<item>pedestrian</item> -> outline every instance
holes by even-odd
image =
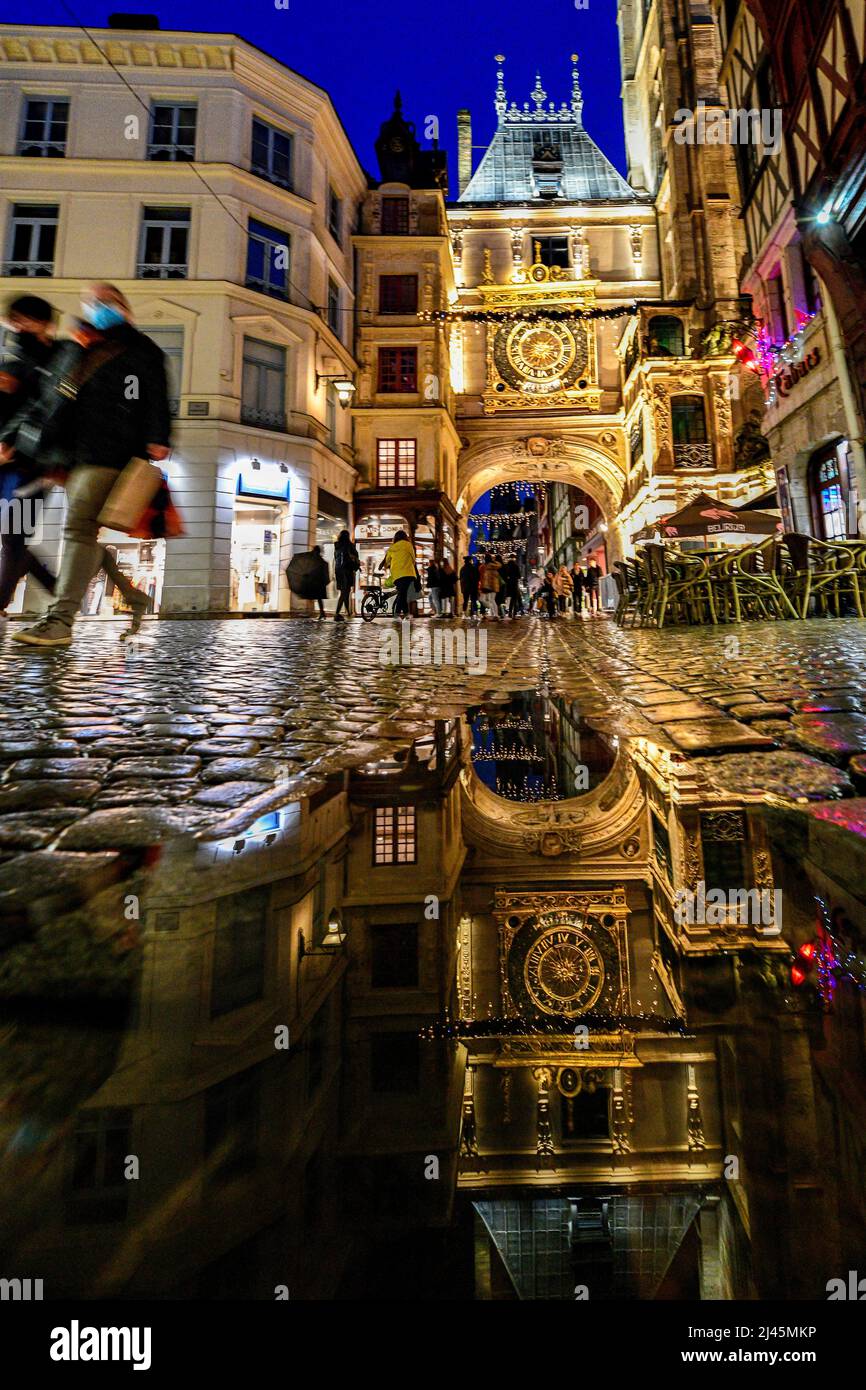
[[[582,617],[584,596],[585,590],[585,575],[583,567],[579,562],[575,561],[572,570],[573,596],[573,606],[575,614],[580,614]]]
[[[427,569],[426,580],[434,616],[439,616],[441,612],[440,592],[441,588],[441,567],[435,556],[429,562]]]
[[[131,306],[123,293],[111,285],[99,283],[87,287],[82,294],[82,316],[92,329],[71,367],[70,356],[52,357],[43,394],[43,424],[51,427],[41,446],[60,440],[70,456],[63,555],[53,601],[43,619],[15,634],[12,639],[39,646],[62,646],[71,644],[73,625],[89,582],[104,561],[104,548],[98,544],[99,515],[121,472],[133,457],[146,457],[161,463],[170,453],[170,414],[164,357],[158,346],[134,326]],[[135,591],[147,607],[148,597]]]
[[[54,590],[55,577],[29,548],[22,522],[22,498],[16,513],[15,505],[18,489],[38,478],[38,469],[15,448],[17,425],[5,430],[38,395],[42,377],[55,349],[55,311],[48,301],[33,295],[21,295],[7,304],[3,322],[9,333],[0,370],[0,440],[5,461],[0,472],[0,501],[5,502],[0,547],[0,617],[4,617],[20,580],[29,572],[49,594]],[[34,516],[44,503],[46,489],[28,490],[27,504]]]
[[[327,596],[327,591],[330,580],[330,571],[327,563],[322,555],[320,546],[316,544],[310,553],[316,563],[311,566],[307,597],[318,604],[318,616],[319,620],[325,619],[324,601]]]
[[[505,596],[508,601],[509,607],[508,615],[512,620],[523,613],[523,605],[520,589],[520,570],[515,557],[510,554],[503,565],[501,573]]]
[[[348,530],[344,529],[339,533],[334,550],[334,561],[335,581],[338,591],[338,601],[334,620],[343,620],[341,610],[345,608],[347,618],[352,616],[352,597],[355,585],[355,577],[361,567],[359,555]]]
[[[440,597],[443,613],[447,605],[447,616],[452,617],[456,616],[455,611],[457,576],[456,571],[447,558],[442,561],[440,568]]]
[[[464,559],[459,572],[459,580],[462,602],[462,617],[466,617],[468,608],[470,617],[474,617],[478,610],[478,598],[480,578],[479,568],[473,556],[467,555]]]
[[[602,574],[602,570],[595,559],[590,559],[587,569],[585,582],[588,610],[596,615],[599,611],[599,585]]]
[[[498,596],[501,582],[499,568],[491,552],[486,552],[481,563],[479,577],[482,602],[486,604],[487,615],[492,618],[499,619],[499,603]]]
[[[395,586],[397,590],[393,611],[394,616],[409,615],[409,592],[414,588],[417,576],[415,550],[404,530],[398,530],[380,566],[389,570],[389,586]]]
[[[565,614],[569,607],[573,592],[573,581],[568,567],[563,563],[557,572],[555,579],[555,586],[560,614]]]
[[[540,591],[540,595],[546,608],[548,619],[553,620],[557,617],[558,599],[555,583],[556,576],[553,568],[548,568],[545,572]]]

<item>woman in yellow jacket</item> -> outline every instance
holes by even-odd
[[[395,616],[408,615],[408,591],[416,580],[417,566],[414,548],[403,530],[399,530],[395,535],[392,543],[385,555],[382,567],[387,566],[389,570],[389,585],[396,585],[397,593],[393,611]]]

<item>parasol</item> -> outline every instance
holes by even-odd
[[[644,528],[634,537],[634,541],[658,539],[662,541],[725,535],[770,536],[783,529],[780,517],[767,512],[747,509],[740,510],[726,506],[706,493],[701,493],[677,512],[661,518]]]

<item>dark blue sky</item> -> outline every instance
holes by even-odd
[[[456,196],[456,110],[467,105],[473,114],[473,143],[485,145],[494,130],[495,53],[505,53],[506,95],[520,105],[528,99],[538,68],[549,99],[559,104],[570,97],[570,53],[578,52],[586,128],[610,159],[625,173],[621,117],[619,56],[615,20],[615,0],[590,0],[586,10],[567,0],[433,0],[428,4],[406,4],[404,0],[289,0],[289,10],[276,10],[272,0],[254,0],[248,4],[178,0],[110,6],[70,0],[70,10],[85,24],[103,28],[112,9],[155,13],[164,29],[238,33],[329,91],[364,166],[377,175],[373,144],[382,121],[390,114],[394,90],[401,87],[405,113],[423,135],[425,118],[433,114],[439,121],[441,143],[451,158],[452,196]],[[72,15],[59,0],[40,0],[37,13],[31,0],[6,0],[4,22],[73,23]]]

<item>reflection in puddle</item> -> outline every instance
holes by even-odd
[[[550,694],[524,693],[513,696],[507,704],[491,704],[467,711],[472,735],[472,764],[477,775],[492,792],[508,800],[522,802],[557,801],[578,797],[598,785],[607,775],[615,762],[616,749],[581,717],[576,705]]]
[[[620,748],[594,731],[560,697],[530,693],[433,724],[411,744],[319,778],[313,794],[234,821],[208,841],[178,834],[95,883],[86,902],[3,906],[1,1135],[6,1183],[0,1221],[3,1267],[44,1277],[47,1297],[241,1298],[422,1299],[570,1299],[579,1285],[594,1299],[819,1298],[828,1280],[862,1262],[866,1221],[861,1173],[864,1136],[855,1101],[863,1080],[862,842],[854,803],[795,802],[801,763],[785,762],[792,797],[763,807],[751,791],[713,784],[716,768],[642,741]],[[742,915],[677,917],[678,889],[782,889],[782,932],[771,940]],[[809,766],[809,795],[839,796],[840,773]]]

